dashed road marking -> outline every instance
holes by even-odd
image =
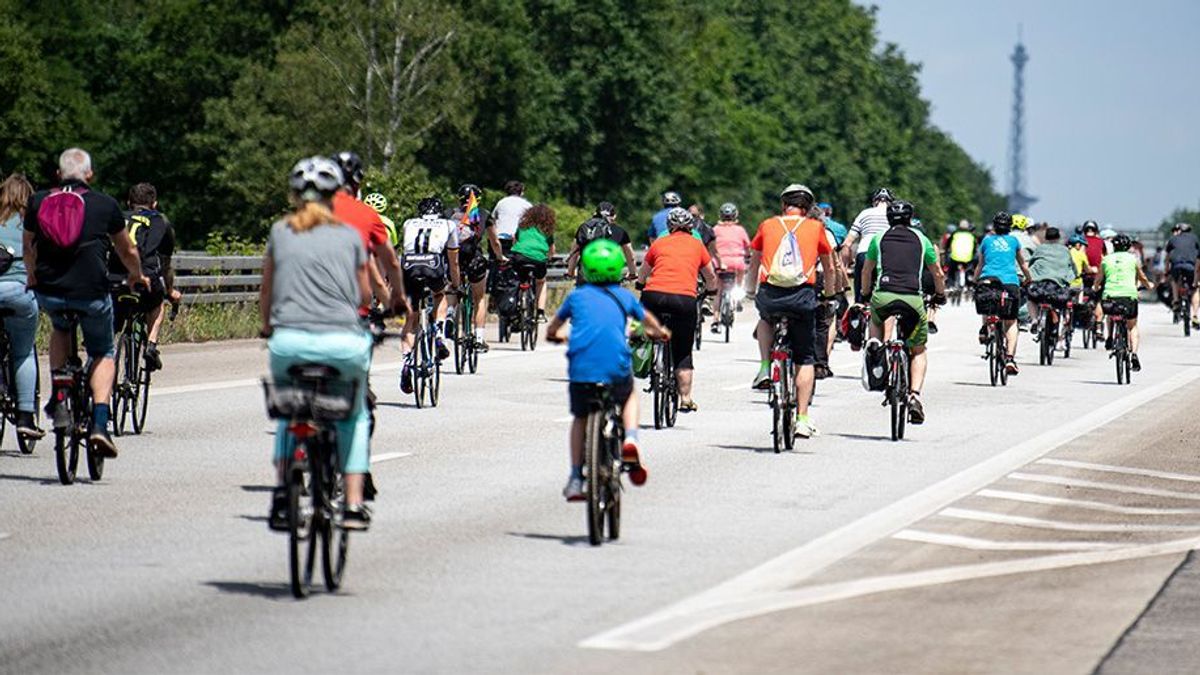
[[[917,530],[906,529],[892,535],[893,539],[929,544],[934,544],[972,550],[1001,551],[1015,552],[1026,551],[1096,551],[1122,548],[1123,544],[1100,542],[1076,541],[999,541],[964,536],[935,533]]]
[[[371,463],[374,464],[411,456],[414,454],[410,452],[392,452],[390,453],[383,453],[376,455],[371,458]]]
[[[1060,506],[1128,515],[1162,516],[1173,515],[1200,515],[1200,509],[1180,508],[1160,508],[1123,506],[1094,501],[1063,498],[1037,494],[999,490],[986,489],[977,492],[975,496],[987,498],[1053,506]]]
[[[962,520],[1052,530],[1103,533],[1191,532],[1200,531],[1200,526],[1190,525],[1151,525],[1127,523],[1091,523],[1067,522],[969,509],[957,508],[946,508],[937,515]]]
[[[1122,484],[1040,474],[1031,474],[1020,472],[1015,472],[1008,475],[1010,479],[1069,487],[1087,488],[1150,496],[1196,501],[1200,501],[1200,492],[1185,492],[1127,485]]]
[[[1048,458],[1044,458],[1036,462],[1040,464],[1082,469],[1094,471],[1165,479],[1169,480],[1200,483],[1200,476],[1154,470],[1077,461]]]

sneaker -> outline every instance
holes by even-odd
[[[348,505],[344,506],[336,523],[339,527],[346,530],[365,531],[369,529],[371,521],[371,512],[363,505]]]
[[[622,461],[628,469],[630,480],[634,485],[639,486],[643,485],[647,481],[648,473],[640,461],[640,454],[636,442],[626,440],[622,449]]]
[[[990,334],[987,326],[982,326],[979,332],[979,343],[982,345],[986,345],[990,340]]]
[[[487,342],[481,338],[476,339],[476,351],[481,354],[488,353],[490,348]]]
[[[93,428],[89,433],[89,444],[105,458],[114,459],[118,457],[118,451],[107,429]]]
[[[1019,375],[1019,369],[1013,358],[1009,357],[1006,361],[1005,366],[1007,374],[1012,376]]]
[[[583,479],[572,476],[568,481],[562,493],[567,502],[577,502],[585,500],[584,487]]]
[[[152,372],[161,370],[163,365],[157,344],[149,343],[146,347],[144,355],[145,360],[148,370]]]
[[[681,401],[678,406],[679,412],[686,413],[694,412],[698,411],[698,405],[692,399],[687,401]]]
[[[1131,362],[1130,367],[1133,372],[1140,372],[1141,368],[1140,360],[1136,354],[1132,354],[1130,358]]]
[[[713,316],[713,310],[711,302],[707,300],[702,302],[701,310],[702,316]]]
[[[814,365],[814,379],[819,380],[827,379],[832,376],[832,372],[826,364],[818,363]]]
[[[930,321],[928,324],[928,334],[938,334],[938,328],[935,322]]]
[[[797,415],[796,424],[796,437],[807,439],[820,434],[808,415]]]
[[[443,339],[439,336],[436,340],[436,347],[437,357],[439,361],[443,361],[449,357],[450,353],[449,349],[446,346]]]
[[[537,323],[542,324],[546,324],[548,321],[546,314],[544,310],[539,309],[537,312]]]
[[[1109,337],[1104,340],[1105,349],[1109,351],[1113,350],[1113,341],[1111,337]]]
[[[1200,330],[1200,320],[1194,319],[1193,319],[1191,323],[1192,323],[1192,328]]]
[[[407,394],[411,394],[414,388],[413,384],[412,367],[406,363],[402,369],[400,379],[400,388],[403,393]]]
[[[752,388],[756,390],[765,390],[770,388],[771,384],[770,365],[762,365],[752,383]]]
[[[710,332],[714,334],[719,334],[721,330],[721,323],[717,321],[714,321],[711,326]]]
[[[27,440],[39,440],[45,437],[46,432],[38,427],[31,412],[20,412],[18,416],[16,427],[17,435]]]
[[[925,420],[925,415],[919,395],[915,392],[909,394],[908,403],[908,423],[915,425],[921,425]]]
[[[288,510],[287,491],[285,487],[279,486],[274,489],[272,496],[272,500],[271,507],[268,518],[268,526],[270,530],[277,531],[287,531],[288,527],[287,508]]]
[[[368,471],[365,475],[363,494],[364,501],[374,501],[378,493],[378,491],[374,483],[372,473]]]

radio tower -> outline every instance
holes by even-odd
[[[1012,120],[1010,134],[1009,163],[1009,181],[1008,207],[1011,213],[1023,212],[1036,202],[1037,198],[1029,195],[1025,192],[1024,175],[1024,69],[1029,59],[1028,54],[1023,44],[1019,27],[1018,32],[1018,42],[1011,58],[1014,68],[1014,82]]]

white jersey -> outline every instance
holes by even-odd
[[[528,209],[532,207],[531,203],[523,197],[518,195],[510,195],[499,200],[492,211],[497,236],[502,239],[514,239],[519,225],[520,219]]]
[[[407,266],[440,264],[435,262],[434,258],[441,259],[444,252],[449,249],[459,249],[458,226],[452,221],[436,215],[427,215],[422,217],[406,220],[403,225],[403,263]]]
[[[866,253],[875,236],[888,230],[889,226],[887,219],[887,202],[865,209],[859,213],[853,222],[850,231],[858,236],[856,253]]]

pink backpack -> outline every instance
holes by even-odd
[[[53,189],[40,205],[37,215],[42,235],[59,248],[73,248],[80,238],[84,222],[85,206],[83,195],[89,191],[85,188],[68,186]]]

